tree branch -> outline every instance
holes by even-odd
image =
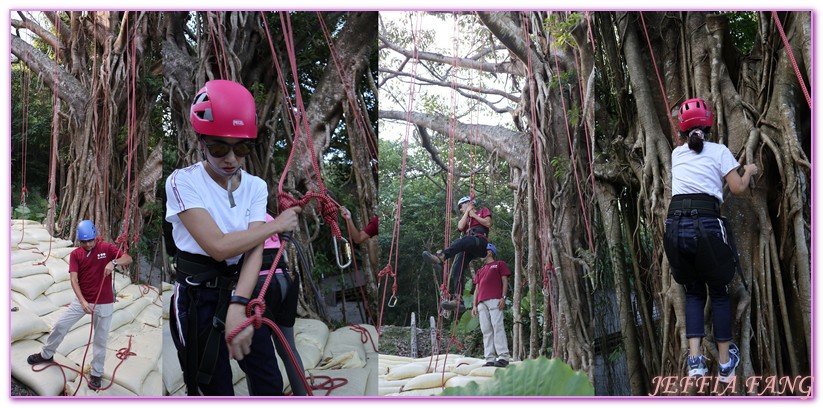
[[[528,154],[529,141],[525,133],[510,130],[500,126],[478,125],[468,125],[464,123],[458,122],[451,126],[449,118],[445,116],[413,112],[409,115],[402,111],[385,111],[381,110],[378,115],[382,119],[391,119],[405,121],[445,134],[449,134],[451,129],[454,133],[455,140],[464,143],[474,144],[490,152],[496,152],[513,167],[526,169],[526,160]]]
[[[453,84],[449,82],[436,80],[428,78],[416,76],[406,72],[396,71],[389,69],[381,68],[380,73],[390,74],[392,78],[403,76],[413,78],[417,83],[424,82],[433,85],[449,88],[455,88],[459,90],[466,90],[479,93],[501,96],[516,103],[520,102],[520,97],[504,91],[495,89],[480,88],[480,87],[462,84]],[[470,97],[465,93],[460,93],[465,96]],[[476,97],[471,99],[483,100]],[[506,110],[507,112],[511,110]]]
[[[484,72],[510,74],[519,76],[523,76],[525,73],[510,62],[494,63],[481,62],[466,58],[457,58],[440,54],[428,52],[419,52],[415,55],[414,51],[405,49],[397,45],[392,43],[384,36],[378,35],[379,40],[388,48],[408,58],[415,58],[421,61],[430,61],[459,67],[468,69],[472,69]]]
[[[57,38],[53,35],[49,31],[30,19],[23,17],[24,21],[12,19],[11,22],[13,28],[20,29],[27,29],[39,37],[49,45],[53,49],[60,49],[60,44]]]

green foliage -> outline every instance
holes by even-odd
[[[443,390],[441,396],[594,396],[594,388],[584,372],[574,371],[563,362],[557,359],[548,359],[542,356],[537,359],[529,360],[496,371],[492,379],[481,384],[471,383],[462,387],[448,387]]]
[[[473,317],[471,311],[469,310],[463,313],[458,323],[457,328],[457,332],[465,335],[479,329],[479,317]]]
[[[723,13],[728,17],[729,25],[729,30],[732,41],[737,49],[744,54],[749,54],[753,48],[757,37],[758,29],[758,12],[746,11],[734,11]]]
[[[27,198],[26,203],[22,203],[13,209],[12,218],[17,219],[22,219],[42,222],[46,216],[48,209],[48,202],[46,199],[37,197]]]
[[[582,107],[578,105],[572,105],[567,111],[567,115],[569,119],[570,125],[572,129],[577,127],[580,122],[582,115]]]
[[[576,42],[571,34],[571,32],[575,25],[579,24],[583,18],[583,14],[576,12],[572,12],[563,19],[559,13],[552,13],[544,22],[544,26],[549,33],[554,38],[553,45],[558,48],[566,46],[575,47]]]
[[[555,156],[550,159],[550,163],[554,171],[553,175],[556,180],[563,180],[570,171],[570,159],[563,156]]]

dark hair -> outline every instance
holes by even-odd
[[[680,137],[687,140],[689,148],[699,154],[702,152],[704,145],[703,143],[705,138],[710,134],[711,127],[696,127],[684,132],[680,132]],[[697,129],[705,135],[702,138],[698,135],[693,133]]]

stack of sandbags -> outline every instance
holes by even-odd
[[[69,254],[76,248],[70,246],[73,242],[51,237],[41,224],[13,220],[11,248],[12,261],[11,364],[13,377],[26,385],[42,396],[55,396],[63,393],[94,396],[162,396],[160,369],[160,339],[162,334],[158,319],[153,319],[162,313],[161,302],[156,289],[142,285],[133,285],[127,275],[115,273],[116,300],[108,340],[103,380],[104,391],[93,391],[87,388],[87,383],[94,346],[88,346],[91,332],[91,315],[84,316],[71,329],[58,348],[54,361],[68,367],[63,369],[54,366],[35,372],[25,360],[29,355],[40,351],[57,321],[76,296],[71,286],[68,269]],[[118,352],[127,350],[130,339],[132,354],[123,361],[117,358]],[[82,380],[76,371],[82,371],[87,377]],[[113,373],[115,382],[109,388]]]
[[[387,355],[380,355],[380,370],[378,395],[385,396],[424,396],[439,395],[444,388],[464,386],[471,382],[483,383],[493,376],[497,367],[484,367],[485,360],[453,354],[447,356],[441,355],[414,359],[406,357]]]
[[[333,385],[327,394],[323,389],[315,393],[319,395],[342,396],[360,396],[377,394],[377,384],[379,357],[376,349],[377,339],[377,331],[372,325],[364,325],[355,326],[344,326],[330,333],[324,348],[323,357],[317,366],[311,369],[307,368],[307,372],[313,378],[321,375],[321,379],[314,379],[314,384],[329,382]],[[345,385],[342,381],[336,379],[346,379]]]

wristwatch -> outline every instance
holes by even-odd
[[[114,266],[116,267],[118,264],[117,260],[115,259],[114,259],[111,261]]]

